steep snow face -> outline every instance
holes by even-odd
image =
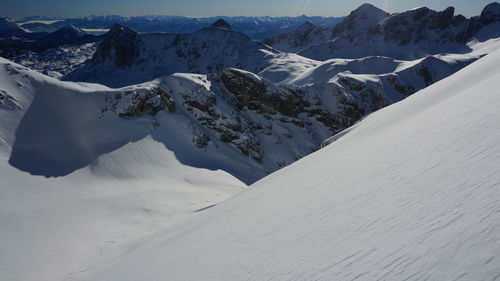
[[[1,279],[8,281],[31,280],[63,280],[81,271],[85,271],[88,264],[106,257],[109,250],[118,245],[125,244],[197,211],[214,205],[240,191],[247,185],[225,172],[194,168],[181,163],[173,151],[167,149],[163,143],[146,134],[151,128],[147,120],[125,120],[105,118],[97,125],[100,107],[91,107],[101,99],[96,92],[105,97],[109,89],[96,85],[80,85],[60,82],[0,58],[0,223],[0,265]],[[26,139],[31,137],[33,141],[27,149],[31,149],[33,165],[51,156],[60,161],[62,154],[67,153],[78,159],[78,153],[84,149],[93,162],[63,177],[47,178],[19,171],[8,163],[19,141],[26,146]],[[103,146],[103,142],[123,144],[100,154],[96,149]],[[32,128],[33,132],[15,133],[24,128]]]
[[[158,77],[178,72],[201,73],[214,73],[232,67],[248,70],[252,72],[258,72],[267,64],[268,60],[278,52],[262,44],[252,40],[244,34],[232,31],[225,24],[223,28],[217,26],[205,28],[189,34],[169,34],[161,33],[139,34],[132,30],[119,25],[115,25],[99,47],[94,56],[85,66],[64,77],[65,80],[94,82],[98,82],[110,86],[122,86],[151,80]]]
[[[169,227],[140,240],[133,247],[124,247],[114,261],[93,265],[87,272],[76,275],[74,280],[239,280],[403,280],[497,280],[499,275],[500,179],[500,120],[499,71],[500,51],[485,57],[454,75],[396,104],[368,116],[331,145],[260,181],[241,194],[183,223]]]

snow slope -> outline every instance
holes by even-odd
[[[146,280],[348,280],[462,280],[491,281],[500,279],[500,156],[499,71],[500,51],[496,51],[449,77],[402,101],[370,115],[330,145],[263,179],[244,192],[196,216],[140,239],[133,246],[123,247],[113,260],[93,265],[87,272],[75,275],[73,280],[111,281]]]
[[[92,123],[92,118],[85,114],[89,109],[89,104],[96,101],[95,91],[105,91],[99,94],[104,95],[107,88],[96,85],[82,85],[60,82],[0,58],[0,259],[0,279],[5,281],[38,280],[63,280],[75,272],[84,271],[89,263],[104,256],[110,248],[130,241],[204,208],[212,206],[240,191],[246,185],[224,171],[194,168],[181,163],[173,152],[147,134],[149,123],[139,120],[124,122],[108,120],[98,124]],[[48,178],[28,174],[8,165],[14,151],[23,137],[31,141],[31,146],[23,145],[34,153],[24,163],[33,165],[49,157],[60,160],[61,156],[72,156],[74,162],[82,148],[92,160],[65,176]],[[122,143],[120,147],[99,154],[95,144],[104,141]],[[57,168],[52,162],[41,162],[42,166]],[[27,128],[24,135],[16,133],[20,127]],[[79,102],[77,108],[71,107],[72,98]],[[74,163],[70,161],[64,165],[70,166]],[[25,115],[31,115],[31,122]]]

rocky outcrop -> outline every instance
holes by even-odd
[[[159,87],[148,89],[126,90],[123,92],[106,97],[105,105],[100,114],[110,111],[121,117],[135,117],[143,115],[148,115],[155,116],[159,111],[176,112],[175,102],[170,93]]]
[[[298,113],[302,111],[304,107],[308,105],[302,98],[303,94],[298,91],[293,91],[277,87],[269,87],[266,82],[262,78],[250,73],[235,69],[229,69],[224,71],[218,76],[225,87],[229,92],[233,93],[237,100],[239,108],[244,108],[257,111],[266,114],[274,114],[277,112],[287,116],[295,117]]]
[[[22,109],[21,105],[19,103],[14,97],[7,92],[3,90],[0,90],[0,109],[14,110],[18,110]]]

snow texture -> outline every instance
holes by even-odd
[[[135,244],[116,249],[114,260],[90,266],[87,272],[75,275],[73,280],[109,281],[114,280],[350,280],[467,280],[492,281],[500,278],[498,255],[500,251],[500,156],[499,71],[500,51],[496,51],[453,75],[400,102],[370,115],[330,145],[265,178],[238,195],[198,215],[137,240]]]

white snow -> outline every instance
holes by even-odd
[[[238,195],[198,215],[136,240],[134,244],[115,248],[114,259],[88,267],[88,271],[76,274],[69,280],[120,281],[135,280],[358,280],[460,280],[491,281],[500,279],[500,145],[500,95],[499,72],[500,51],[496,51],[455,74],[400,102],[370,115],[332,144],[265,178]]]
[[[125,124],[117,120],[96,125],[91,118],[99,114],[85,115],[92,108],[88,105],[97,100],[94,91],[111,91],[104,86],[88,84],[81,85],[59,81],[34,72],[0,58],[0,89],[15,99],[20,106],[13,109],[0,105],[0,275],[1,281],[42,280],[63,280],[79,272],[87,270],[87,265],[109,257],[108,250],[122,244],[133,243],[136,239],[201,209],[209,207],[231,196],[247,186],[224,171],[194,168],[181,163],[172,151],[166,148],[164,144],[147,135],[131,142],[131,137],[137,134],[138,121]],[[31,138],[33,151],[39,150],[47,156],[59,157],[71,155],[78,159],[81,147],[85,147],[87,155],[97,158],[89,164],[64,177],[48,178],[33,175],[17,170],[8,163],[12,150],[17,144],[19,138]],[[125,145],[100,155],[94,148],[99,141],[121,141]],[[27,129],[28,135],[22,136],[15,134],[21,123]],[[21,119],[28,111],[35,120]],[[74,100],[79,101],[78,107],[70,107]],[[73,143],[78,143],[72,150],[65,151]],[[36,163],[39,157],[33,156],[30,161]]]

